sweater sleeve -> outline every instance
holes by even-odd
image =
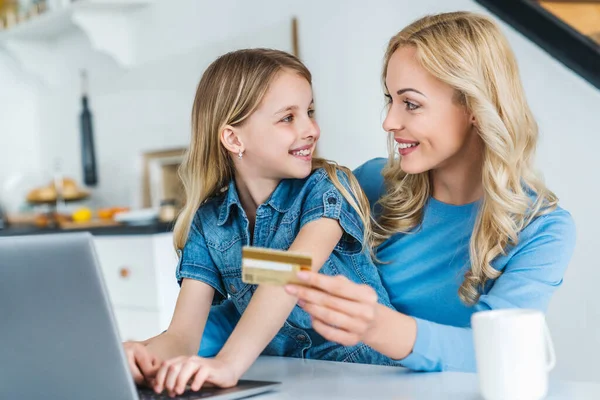
[[[569,213],[560,209],[535,220],[530,227],[535,232],[529,235],[523,235],[521,242],[506,256],[508,260],[502,274],[480,298],[475,306],[475,311],[508,308],[522,308],[535,309],[546,312],[552,294],[562,283],[564,274],[573,253],[575,245],[575,225]],[[425,371],[476,371],[476,366],[472,332],[470,327],[458,327],[440,324],[417,318],[417,337],[412,353],[398,363],[412,370]]]

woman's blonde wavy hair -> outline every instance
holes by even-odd
[[[548,190],[533,168],[533,160],[538,138],[538,128],[527,102],[520,78],[515,57],[506,39],[496,24],[485,16],[467,12],[452,12],[424,17],[410,24],[390,40],[384,59],[383,74],[384,88],[387,68],[391,56],[399,47],[414,46],[420,65],[433,76],[456,90],[456,98],[476,120],[476,129],[484,144],[482,179],[484,194],[470,242],[470,267],[459,290],[460,299],[467,305],[475,304],[487,282],[501,275],[490,263],[509,247],[517,244],[519,232],[537,216],[553,210],[557,204],[557,197]],[[429,173],[408,174],[401,170],[399,160],[395,155],[392,136],[388,144],[390,156],[383,173],[387,191],[380,201],[382,213],[374,229],[375,243],[380,243],[396,232],[408,232],[419,225],[422,220],[424,207],[433,190]]]
[[[226,125],[241,126],[259,106],[271,84],[279,73],[285,70],[297,73],[312,84],[311,73],[299,59],[292,55],[283,51],[268,49],[245,49],[228,53],[220,57],[211,64],[204,73],[197,88],[191,116],[192,122],[191,142],[179,170],[179,174],[184,186],[186,201],[177,219],[174,229],[174,247],[181,250],[185,245],[194,216],[199,207],[209,199],[222,194],[234,177],[234,167],[232,157],[220,141],[220,133]],[[369,204],[357,181],[349,170],[332,162],[314,157],[312,163],[312,170],[323,168],[335,186],[358,213],[364,224],[363,244],[368,245],[372,237],[371,230]],[[350,190],[346,190],[338,178],[337,171],[341,171],[347,176]]]

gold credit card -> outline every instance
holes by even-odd
[[[311,270],[312,261],[312,257],[303,254],[286,251],[263,248],[244,246],[242,250],[242,281],[249,284],[261,284],[284,285],[290,283],[300,283],[296,277],[297,272],[304,270]]]

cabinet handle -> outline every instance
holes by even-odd
[[[121,278],[126,278],[130,277],[131,273],[130,269],[126,267],[122,267],[121,269],[120,267],[119,273]]]

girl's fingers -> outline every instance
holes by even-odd
[[[129,367],[135,383],[137,384],[141,384],[144,380],[144,376],[142,374],[135,361],[135,357],[133,353],[131,352],[127,352],[127,358]]]
[[[169,394],[174,394],[175,385],[183,364],[180,362],[173,364],[168,368],[167,375],[165,381],[165,388],[168,390]]]
[[[195,360],[191,359],[184,363],[179,373],[175,383],[174,389],[177,394],[182,394],[185,390],[187,385],[190,380],[203,366]]]
[[[192,391],[197,391],[201,389],[205,382],[208,377],[210,370],[209,368],[205,367],[206,368],[201,368],[196,374],[192,382],[191,387]]]
[[[169,370],[171,366],[182,361],[186,357],[179,357],[164,362],[158,371],[155,378],[154,383],[154,388],[155,392],[160,393],[164,390]]]
[[[158,359],[152,355],[145,348],[134,353],[135,361],[145,379],[152,378],[156,372]]]

